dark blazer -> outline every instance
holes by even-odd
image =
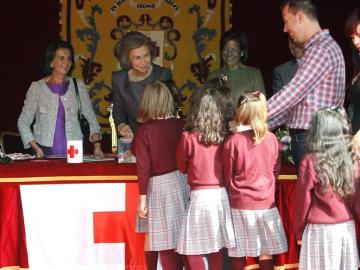
[[[360,128],[360,72],[359,74],[353,81],[350,90],[350,99],[353,110],[353,113],[351,118],[352,130],[353,134],[355,134]]]
[[[141,81],[137,82],[130,82],[128,76],[128,69],[114,72],[112,74],[113,107],[113,116],[116,127],[120,124],[123,123],[127,124],[131,127],[132,131],[135,131],[136,125],[136,119],[138,108],[140,102],[141,96],[146,85],[154,81],[159,80],[163,80],[172,79],[172,74],[170,69],[161,67],[153,63],[153,70],[149,77]]]
[[[283,64],[276,67],[273,72],[273,83],[272,87],[273,91],[273,94],[275,94],[281,90],[285,85],[289,83],[296,73],[298,66],[297,60],[294,57],[293,59]]]

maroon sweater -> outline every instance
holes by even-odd
[[[188,174],[188,180],[191,190],[198,189],[217,188],[223,186],[223,173],[221,161],[221,151],[222,147],[221,144],[207,146],[200,143],[198,139],[199,134],[186,131],[182,133],[177,149],[176,157],[178,169],[182,172]]]
[[[347,203],[341,198],[333,192],[330,185],[329,188],[325,193],[320,190],[317,175],[315,169],[315,161],[313,156],[309,154],[305,156],[300,165],[299,172],[299,176],[296,187],[295,222],[295,231],[297,240],[301,240],[306,224],[334,224],[348,221],[354,218],[353,217]]]
[[[175,118],[171,118],[164,120],[156,120],[142,124],[138,124],[132,145],[132,152],[136,157],[136,164],[138,177],[138,181],[140,194],[147,194],[148,185],[150,177],[164,174],[175,171],[177,170],[176,159],[176,149],[183,126],[182,120]]]
[[[260,144],[255,145],[253,140],[254,134],[253,130],[248,130],[236,133],[229,136],[224,143],[223,150],[222,160],[224,167],[224,180],[228,191],[230,202],[230,206],[233,208],[246,210],[257,209],[268,209],[275,207],[275,177],[280,173],[280,160],[279,147],[277,139],[273,133],[268,132],[263,140]]]

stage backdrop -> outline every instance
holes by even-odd
[[[230,20],[231,0],[148,0],[144,1],[136,0],[60,0],[61,9],[60,20],[61,37],[66,40],[71,41],[75,49],[76,65],[73,76],[83,79],[87,87],[100,123],[104,132],[109,132],[108,113],[106,109],[112,102],[111,79],[111,72],[121,69],[116,57],[115,52],[120,40],[127,31],[134,30],[142,31],[152,37],[158,48],[159,57],[156,62],[171,69],[177,84],[183,91],[184,95],[188,97],[196,87],[202,84],[210,71],[219,68],[220,64],[219,51],[219,41],[222,33],[230,27]],[[188,103],[184,101],[184,112],[188,110]]]

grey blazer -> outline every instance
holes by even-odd
[[[159,80],[163,80],[172,79],[172,75],[171,70],[167,68],[161,67],[153,63],[153,70],[149,77],[141,81],[137,82],[129,82],[128,74],[128,70],[123,70],[112,73],[112,80],[113,102],[113,115],[116,127],[120,124],[123,123],[127,124],[131,127],[132,131],[135,131],[136,125],[136,120],[138,108],[143,91],[146,85],[154,81]]]
[[[295,75],[298,68],[298,63],[297,61],[294,57],[293,59],[283,64],[276,67],[273,72],[273,94],[275,94],[281,90],[287,84],[288,84]]]
[[[30,148],[29,142],[33,140],[43,146],[52,147],[54,138],[58,107],[59,95],[53,93],[48,87],[44,79],[32,83],[28,90],[22,111],[18,119],[18,129],[25,148]],[[77,116],[78,106],[75,90],[72,78],[67,78],[70,80],[69,87],[65,95],[60,97],[64,107],[65,113],[65,124],[66,140],[81,140],[83,137]],[[82,108],[82,111],[90,125],[90,134],[100,133],[100,127],[96,119],[92,104],[84,84],[81,80],[77,80]],[[35,118],[35,122],[33,132],[31,132],[30,126]]]

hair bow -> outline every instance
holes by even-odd
[[[256,92],[252,92],[251,94],[256,97],[259,97],[260,95],[260,91],[254,91]]]

